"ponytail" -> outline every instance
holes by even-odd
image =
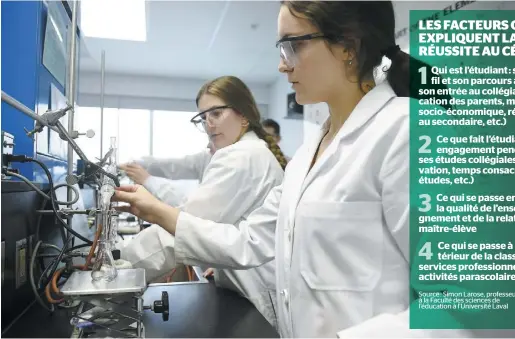
[[[409,97],[411,93],[410,88],[410,56],[406,53],[401,50],[397,50],[392,54],[389,55],[386,51],[385,54],[391,61],[391,65],[388,71],[387,76],[387,80],[390,85],[398,97]]]
[[[445,89],[449,88],[440,81],[435,84],[430,80],[423,86],[418,70],[422,67],[426,67],[428,79],[440,77],[437,73],[434,73],[431,66],[424,62],[412,57],[395,46],[389,50],[385,51],[383,54],[391,60],[391,65],[387,73],[387,80],[390,85],[398,97],[409,97],[417,99],[428,99],[432,98],[443,99],[441,106],[447,109],[452,108],[451,101],[451,97]],[[429,89],[434,89],[435,94],[440,92],[437,90],[443,90],[440,95],[419,94],[420,88]]]
[[[278,145],[275,141],[273,137],[268,134],[263,128],[263,127],[259,125],[259,127],[256,127],[252,128],[252,129],[260,139],[264,140],[267,144],[269,149],[275,157],[281,166],[283,170],[285,169],[288,162],[282,151]]]

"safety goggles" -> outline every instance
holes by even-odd
[[[193,117],[190,121],[202,132],[207,133],[207,126],[214,127],[219,126],[224,120],[228,113],[228,109],[232,108],[231,106],[225,105],[223,106],[218,106],[212,107],[204,111],[199,113]]]
[[[319,38],[331,40],[335,40],[335,37],[331,37],[320,33],[313,33],[300,36],[287,36],[283,38],[276,42],[276,47],[280,48],[280,53],[281,57],[289,68],[294,68],[297,62],[297,58],[296,54],[301,46],[302,42]]]

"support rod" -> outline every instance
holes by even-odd
[[[68,114],[68,134],[72,133],[74,129],[74,115],[75,103],[76,75],[77,35],[77,23],[78,1],[72,1],[71,35],[70,40],[68,71],[68,80],[67,84],[68,89],[67,94],[68,104],[72,107]],[[73,173],[74,164],[73,155],[74,150],[70,142],[68,143],[67,166],[67,175],[71,177]],[[72,187],[68,187],[67,196],[68,201],[72,201],[73,193]],[[69,215],[67,219],[68,226],[73,229],[72,220],[73,216]],[[70,203],[69,208],[73,207]]]
[[[5,91],[1,91],[1,100],[5,102],[18,110],[34,120],[37,121],[43,125],[59,133],[59,131],[56,127],[50,126],[47,125],[46,121],[39,116],[32,110],[30,109],[20,102],[4,92]]]
[[[100,157],[102,158],[104,155],[103,151],[104,129],[104,118],[104,106],[105,84],[105,52],[106,51],[102,50],[101,57],[101,73],[100,96],[100,149]]]

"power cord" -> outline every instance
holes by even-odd
[[[48,168],[45,164],[38,160],[27,156],[16,156],[10,155],[5,159],[9,162],[33,162],[39,165],[44,171],[48,179],[50,190],[50,196],[47,195],[26,178],[15,173],[7,171],[3,168],[2,172],[18,178],[22,180],[34,189],[46,199],[51,201],[52,210],[62,226],[63,244],[62,248],[52,245],[43,244],[39,238],[39,230],[41,218],[38,220],[37,239],[37,244],[30,262],[30,278],[31,286],[38,302],[46,309],[52,313],[54,310],[53,304],[61,303],[64,299],[53,299],[52,292],[59,296],[58,281],[63,273],[66,273],[70,268],[77,269],[87,269],[88,265],[92,258],[92,249],[94,252],[95,243],[84,237],[72,229],[62,218],[58,212],[56,205],[61,204],[69,205],[75,203],[79,197],[79,192],[72,186],[62,184],[54,187],[52,177]],[[40,269],[44,269],[39,279],[38,284],[40,288],[43,288],[50,306],[46,305],[43,301],[36,285],[34,275],[36,257],[42,259],[45,257],[54,257],[54,259],[45,269],[42,261]],[[60,187],[66,186],[73,188],[76,198],[69,202],[63,202],[57,201],[55,190]],[[87,256],[87,261],[85,266],[72,266],[70,260],[75,256],[84,256],[84,254],[76,253],[69,253],[75,250],[86,246],[91,246],[90,252]],[[41,246],[49,247],[59,251],[58,255],[37,255]],[[86,243],[68,248],[70,244],[74,239],[73,235]],[[59,263],[64,260],[67,264],[64,268],[58,269]],[[68,235],[64,234],[64,229],[68,230]]]
[[[47,310],[52,313],[55,309],[53,304],[47,305],[41,297],[41,292],[44,292],[44,288],[42,291],[38,291],[35,281],[34,273],[35,271],[35,264],[36,258],[49,257],[57,257],[59,254],[38,254],[41,249],[45,248],[49,248],[61,252],[61,248],[58,247],[52,244],[46,244],[39,240],[36,244],[34,249],[33,254],[30,260],[29,277],[31,286],[34,294],[37,301],[41,306]],[[69,253],[71,254],[66,254],[66,258],[78,256],[84,257],[87,255],[83,253]],[[47,266],[51,268],[51,265]],[[42,277],[44,273],[43,271]]]
[[[44,171],[48,179],[50,188],[51,197],[52,207],[54,213],[61,224],[66,230],[81,240],[90,245],[93,243],[91,241],[78,233],[74,230],[65,222],[57,211],[56,205],[56,201],[55,190],[53,185],[53,181],[52,177],[48,168],[45,164],[38,160],[33,158],[21,155],[16,156],[10,155],[6,155],[6,162],[19,162],[23,163],[28,162],[33,162],[39,165]],[[49,197],[45,195],[45,198]],[[27,180],[27,178],[23,178]]]
[[[47,306],[44,302],[39,293],[35,283],[34,273],[35,259],[42,243],[41,241],[38,241],[34,249],[33,254],[31,258],[30,263],[29,275],[31,286],[33,290],[36,299],[41,306],[50,312],[54,312],[55,308],[54,309],[54,305]]]
[[[60,252],[57,256],[43,272],[39,280],[40,286],[46,286],[45,289],[49,290],[49,284],[54,276],[60,263],[63,260],[64,254],[72,249],[67,249],[74,236],[85,242],[84,246],[92,245],[92,241],[84,237],[71,228],[62,218],[57,211],[55,190],[51,174],[47,166],[39,160],[22,155],[18,156],[8,155],[5,161],[14,162],[33,162],[37,164],[42,168],[46,175],[50,186],[50,198],[52,209],[56,217],[59,221],[62,227],[63,234],[63,246]],[[68,238],[64,233],[64,229],[68,230]]]
[[[9,176],[15,177],[23,181],[38,193],[43,196],[46,200],[51,200],[51,198],[25,177],[19,174],[13,172],[7,171],[3,172]],[[58,190],[56,189],[63,187],[68,187],[72,189],[74,193],[74,199],[73,199],[69,201],[56,201],[56,204],[61,205],[71,205],[76,203],[79,199],[79,194],[78,190],[74,186],[67,184],[59,184],[54,187],[54,190]]]

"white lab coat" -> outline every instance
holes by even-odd
[[[184,169],[196,168],[195,176],[202,173],[200,186],[188,198],[184,205],[178,207],[183,211],[213,221],[237,224],[248,217],[250,213],[263,204],[270,191],[282,183],[284,171],[264,141],[258,138],[254,132],[248,132],[236,143],[219,150],[215,153],[203,171],[202,158],[196,158],[197,163],[189,162],[184,166],[174,161],[167,163],[162,159],[159,164],[142,162],[150,173],[170,177],[185,177]],[[273,261],[249,270],[215,269],[214,274],[216,285],[238,291],[248,298],[273,326],[277,327],[275,304],[276,297],[275,286],[275,262]],[[148,273],[157,276],[155,267],[170,268],[174,263],[169,251],[175,244],[170,234],[166,237],[154,227],[150,227],[132,240],[128,247],[122,251],[122,258],[127,258],[136,267],[143,267],[153,270]],[[166,187],[156,188],[166,203]],[[143,258],[152,258],[151,262]],[[197,265],[206,267],[210,265]]]
[[[147,170],[151,176],[142,184],[145,188],[159,199],[173,206],[182,206],[188,198],[170,179],[177,180],[199,180],[201,183],[212,156],[207,149],[197,153],[179,158],[158,159],[153,157],[144,157],[138,163]]]
[[[176,259],[188,264],[207,263],[215,267],[251,267],[262,264],[275,257],[277,265],[278,320],[281,337],[364,337],[385,336],[400,337],[427,336],[427,332],[410,330],[407,316],[409,295],[409,98],[398,98],[387,83],[379,84],[361,100],[341,129],[311,170],[308,170],[323,134],[301,147],[288,165],[283,185],[274,189],[263,206],[255,211],[237,228],[231,225],[215,224],[187,213],[181,213],[177,224],[175,249]]]

